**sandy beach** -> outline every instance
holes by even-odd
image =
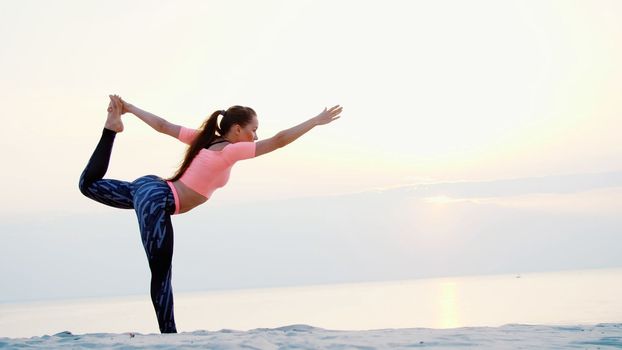
[[[257,329],[246,331],[227,330],[213,331],[198,331],[168,335],[127,333],[119,334],[106,333],[86,334],[73,334],[67,331],[52,335],[27,338],[0,338],[0,348],[64,349],[69,348],[113,349],[370,349],[410,349],[414,348],[457,349],[469,348],[484,349],[607,349],[622,348],[622,324],[598,324],[594,325],[560,326],[508,325],[500,327],[479,327],[448,329],[428,329],[424,328],[372,330],[364,331],[343,331],[322,329],[304,325],[294,325],[271,329]]]

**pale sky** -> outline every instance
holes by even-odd
[[[52,255],[45,246],[31,243],[59,237],[70,240],[77,251],[88,252],[88,234],[98,235],[105,220],[114,220],[114,229],[134,232],[131,259],[144,260],[130,213],[107,208],[80,195],[77,180],[99,138],[105,118],[108,94],[115,93],[140,107],[186,127],[198,127],[211,112],[237,104],[251,106],[259,113],[259,138],[267,137],[318,114],[325,106],[344,105],[343,117],[335,123],[314,129],[295,143],[269,155],[236,165],[229,184],[203,206],[174,219],[176,236],[196,234],[208,218],[233,240],[243,237],[253,243],[264,242],[274,235],[255,231],[255,241],[248,237],[235,207],[244,206],[243,213],[255,213],[266,231],[283,224],[279,213],[293,203],[310,210],[303,198],[322,199],[330,209],[357,194],[383,194],[377,208],[380,222],[366,227],[365,237],[371,237],[383,219],[399,213],[393,222],[412,229],[410,239],[422,244],[424,226],[436,230],[426,215],[426,226],[410,219],[432,211],[446,234],[482,231],[476,226],[452,225],[467,214],[455,209],[469,202],[471,215],[483,218],[494,205],[512,222],[535,222],[530,229],[536,235],[544,216],[529,217],[524,210],[552,211],[559,225],[548,228],[564,232],[570,219],[586,214],[571,247],[580,247],[592,224],[619,246],[620,223],[615,211],[621,199],[622,143],[618,141],[622,123],[622,47],[622,4],[618,1],[170,1],[91,2],[77,1],[0,1],[0,98],[4,127],[0,132],[5,200],[0,206],[3,226],[1,233],[18,247],[45,255],[66,268],[78,268],[70,257]],[[146,174],[170,176],[183,155],[184,145],[172,138],[157,133],[131,115],[125,116],[125,131],[117,137],[107,177],[130,180]],[[451,270],[447,264],[409,274],[405,264],[411,262],[396,240],[405,231],[394,227],[380,256],[404,256],[389,266],[369,265],[374,272],[356,274],[345,268],[328,279],[314,273],[271,277],[253,284],[239,282],[241,271],[226,270],[212,284],[186,285],[185,289],[335,281],[347,279],[381,279],[451,273],[487,273],[476,264],[466,271]],[[389,201],[391,189],[425,186],[437,188],[429,198],[417,195],[410,211]],[[24,273],[41,279],[43,263],[12,264],[8,257],[2,266],[20,288]],[[608,257],[610,242],[595,247],[585,266],[622,266],[622,260]],[[576,256],[566,264],[547,264],[544,250],[539,259],[515,260],[536,262],[532,269],[577,268],[584,266]],[[358,241],[359,252],[335,251],[341,258],[370,256],[365,251],[379,245],[375,239]],[[469,251],[473,247],[455,237],[437,245],[429,240],[430,253],[445,254],[444,243]],[[356,217],[375,201],[366,197],[361,203],[352,200],[348,215]],[[562,194],[551,189],[558,179],[583,179]],[[335,241],[352,244],[354,232],[340,226]],[[272,258],[297,251],[294,245],[277,244]],[[72,286],[57,292],[58,297],[92,293]],[[4,256],[27,258],[29,254],[5,245]],[[515,189],[535,178],[546,179],[528,192]],[[233,243],[230,252],[240,265],[250,264]],[[468,196],[452,187],[444,184],[463,184],[470,191]],[[176,259],[191,259],[193,253],[176,250]],[[304,228],[310,232],[331,229],[324,224]],[[506,189],[491,194],[482,183]],[[307,264],[315,266],[311,247]],[[17,297],[8,291],[0,300]],[[63,223],[49,224],[60,216]],[[602,178],[614,179],[602,186]]]

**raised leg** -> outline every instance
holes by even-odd
[[[133,203],[132,188],[130,183],[124,181],[109,179],[103,179],[108,167],[116,132],[109,129],[104,128],[99,142],[86,167],[81,175],[79,182],[79,189],[87,197],[99,202],[116,208],[129,209],[133,208]]]
[[[123,125],[121,121],[121,111],[122,107],[119,97],[110,95],[110,100],[106,122],[100,140],[79,180],[79,190],[86,196],[101,203],[114,207],[128,209],[133,208],[133,203],[130,183],[123,181],[103,178],[107,171],[114,142],[117,133],[123,131]]]

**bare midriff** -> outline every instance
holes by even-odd
[[[191,189],[182,182],[178,180],[172,183],[176,190],[178,198],[178,204],[179,206],[176,211],[176,214],[179,214],[187,212],[199,205],[200,205],[207,201],[208,198]]]

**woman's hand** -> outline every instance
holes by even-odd
[[[116,101],[117,106],[121,112],[120,115],[127,113],[132,106],[133,108],[133,106],[125,101],[117,95],[112,95],[111,97],[111,101],[107,109],[108,113],[113,111],[113,101],[117,100]]]
[[[127,102],[121,98],[119,96],[119,99],[122,105],[122,114],[124,114],[130,112],[130,108],[134,106],[133,105]]]
[[[109,95],[109,96],[111,100],[111,106],[109,107],[109,111],[111,112],[115,115],[119,117],[121,116],[122,112],[122,105],[123,105],[119,96],[117,95]]]
[[[343,111],[343,107],[337,105],[329,109],[325,108],[322,112],[315,117],[314,118],[315,123],[316,121],[316,125],[324,125],[329,123],[340,118],[339,114]]]

